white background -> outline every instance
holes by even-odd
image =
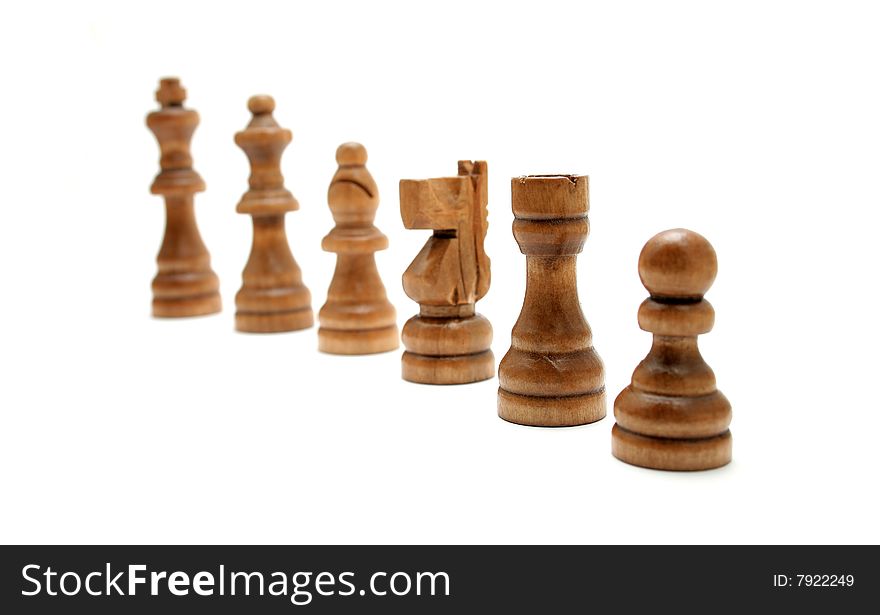
[[[880,23],[872,2],[624,2],[190,3],[4,3],[0,19],[2,256],[0,484],[0,541],[47,543],[878,543],[877,230],[880,201]],[[325,200],[338,143],[364,142],[382,199],[376,223],[392,240],[377,262],[402,325],[418,308],[401,290],[400,276],[428,236],[403,229],[398,215],[397,180],[453,175],[460,157],[489,161],[492,288],[478,308],[494,325],[496,359],[505,354],[524,293],[525,263],[511,235],[510,176],[532,173],[590,174],[592,232],[579,262],[580,297],[608,374],[609,417],[588,427],[548,430],[509,425],[495,416],[496,379],[468,386],[434,387],[405,383],[399,377],[399,352],[355,358],[318,354],[315,330],[264,337],[233,332],[234,295],[250,245],[250,220],[233,212],[249,171],[232,135],[250,120],[245,101],[256,92],[275,96],[277,120],[295,134],[282,162],[287,184],[302,206],[287,218],[290,243],[319,309],[336,261],[319,243],[333,223]],[[656,231],[679,226],[695,229],[715,244],[720,274],[707,296],[717,310],[716,330],[700,339],[704,355],[733,405],[734,462],[722,470],[691,474],[664,473],[629,467],[610,456],[611,403],[651,344],[635,314],[646,293],[635,270],[640,248]],[[160,76],[180,75],[202,120],[193,142],[194,164],[209,186],[196,200],[198,221],[222,285],[224,311],[218,316],[176,321],[150,319],[150,285],[164,222],[162,200],[147,191],[158,168],[158,147],[143,123]]]

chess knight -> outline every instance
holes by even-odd
[[[475,303],[487,293],[490,283],[490,262],[483,245],[487,229],[487,164],[483,161],[459,161],[457,176],[422,180],[401,180],[399,188],[401,215],[406,229],[432,229],[433,234],[402,276],[405,293],[420,305],[420,313],[409,320],[403,328],[402,337],[406,350],[402,358],[402,376],[407,381],[434,384],[461,384],[488,379],[494,376],[494,357],[491,351],[492,327],[486,318],[475,312]]]

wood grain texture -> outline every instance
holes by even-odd
[[[715,468],[729,463],[732,455],[732,439],[728,428],[731,418],[731,404],[716,387],[715,375],[703,359],[697,346],[697,335],[711,331],[714,324],[714,308],[702,297],[714,281],[717,271],[717,256],[710,243],[697,233],[684,229],[674,229],[657,234],[644,246],[639,259],[639,275],[650,296],[639,308],[639,326],[654,335],[652,349],[633,373],[631,384],[618,395],[613,406],[617,424],[612,428],[612,452],[618,459],[637,466],[667,470],[702,470]]]
[[[483,245],[488,226],[487,164],[483,161],[459,161],[458,176],[421,180],[400,180],[400,208],[404,226],[409,229],[431,229],[433,234],[402,276],[405,293],[420,305],[420,313],[407,321],[401,334],[406,351],[402,355],[402,375],[405,380],[428,384],[463,384],[492,378],[495,372],[494,356],[491,351],[492,329],[488,319],[475,312],[475,303],[488,292],[490,281],[490,262]]]
[[[388,248],[388,238],[373,225],[379,202],[378,187],[366,167],[367,157],[366,149],[358,143],[346,143],[337,148],[336,157],[338,168],[328,188],[328,202],[336,225],[323,240],[322,249],[337,254],[336,268],[328,292],[327,301],[319,312],[319,350],[333,354],[358,355],[385,352],[399,348],[399,338],[395,309],[388,300],[385,288],[377,270],[374,252]]]
[[[209,254],[198,229],[194,209],[194,193],[205,191],[205,182],[193,168],[190,146],[193,134],[199,123],[199,113],[183,106],[187,94],[177,78],[163,78],[155,95],[161,109],[147,114],[146,123],[155,136],[160,146],[160,171],[151,186],[151,193],[164,196],[166,215],[166,224],[163,241],[157,258],[158,272],[152,283],[152,312],[155,317],[184,317],[205,315],[219,312],[221,308],[218,277],[211,268]]]
[[[269,96],[261,95],[252,97],[247,104],[253,118],[245,129],[235,134],[235,143],[244,150],[250,163],[249,188],[237,205],[236,212],[251,215],[253,222],[253,242],[249,258],[243,272],[243,283],[236,296],[235,328],[242,332],[267,333],[300,330],[314,325],[310,293],[303,283],[301,271],[291,252],[285,229],[285,213],[299,209],[298,202],[284,186],[284,179],[280,169],[281,155],[292,139],[292,133],[278,125],[273,116],[276,102]]]
[[[577,255],[581,252],[589,231],[589,190],[587,176],[550,175],[517,177],[511,180],[514,237],[526,259],[527,281],[525,297],[520,315],[512,331],[511,347],[499,365],[498,415],[505,420],[522,425],[550,427],[582,425],[600,420],[606,415],[604,365],[593,347],[591,331],[583,314],[578,296],[576,273]]]

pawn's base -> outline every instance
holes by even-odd
[[[587,394],[556,397],[521,395],[499,388],[497,404],[499,417],[509,422],[527,426],[548,427],[565,427],[582,425],[596,422],[606,416],[606,397],[604,388]]]
[[[481,381],[492,378],[495,374],[495,362],[493,353],[489,349],[482,352],[472,354],[443,356],[431,356],[405,351],[402,356],[402,375],[403,379],[411,382],[425,384],[463,384]]]
[[[273,333],[295,331],[310,328],[314,323],[313,313],[310,307],[305,307],[300,309],[278,312],[237,312],[235,316],[235,327],[237,331],[249,333]]]
[[[319,351],[332,354],[347,355],[365,355],[386,352],[397,349],[399,345],[399,336],[397,326],[393,325],[387,327],[372,329],[350,330],[333,329],[324,327],[319,328],[318,333]]]
[[[616,458],[629,464],[647,468],[677,471],[692,471],[714,469],[728,464],[732,457],[732,438],[729,430],[714,437],[690,439],[675,439],[646,436],[629,431],[616,424],[612,430],[612,453]]]

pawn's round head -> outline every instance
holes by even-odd
[[[255,115],[260,115],[269,114],[273,112],[275,108],[275,101],[270,95],[254,95],[248,101],[248,108],[251,113]]]
[[[711,286],[717,274],[717,256],[711,244],[702,236],[695,232],[685,229],[672,229],[657,234],[646,243],[640,254],[638,266],[640,278],[643,284],[653,297],[689,299],[700,299]]]
[[[362,166],[366,164],[367,160],[367,152],[364,146],[358,143],[352,142],[348,142],[339,146],[336,152],[336,161],[341,166]]]

